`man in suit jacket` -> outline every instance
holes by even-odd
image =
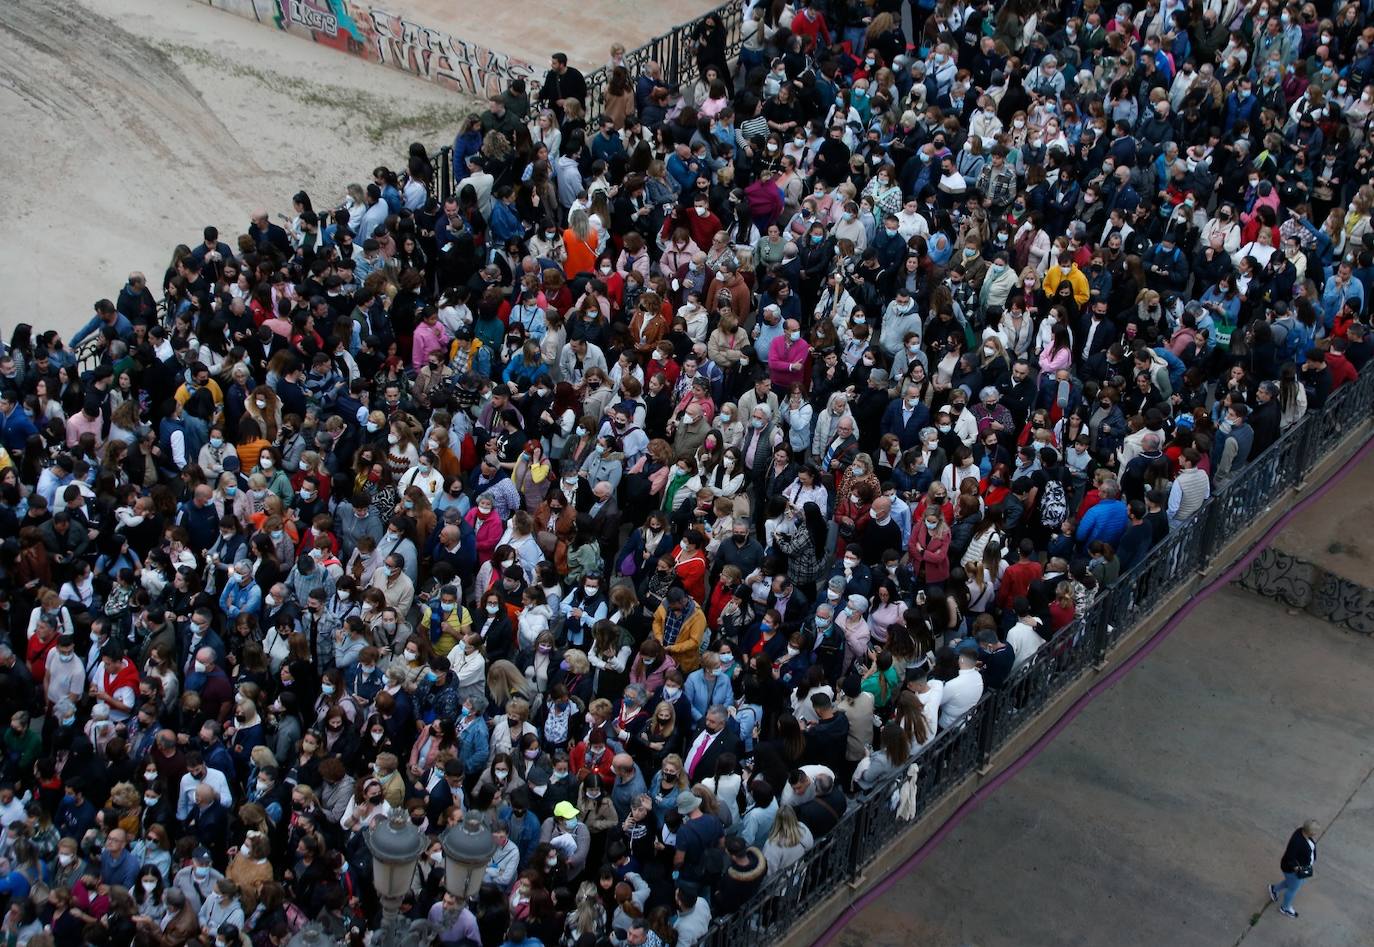
[[[1049,604],[1053,601],[1058,584],[1068,578],[1068,563],[1061,558],[1052,557],[1046,566],[1042,577],[1032,582],[1027,592],[1027,597],[1036,615],[1046,627],[1050,626]]]
[[[822,692],[812,693],[810,700],[818,721],[807,729],[805,736],[805,747],[804,758],[807,762],[823,765],[838,773],[845,773],[852,769],[852,765],[847,767],[846,754],[849,736],[849,720],[847,716],[837,711],[829,695]]]
[[[461,761],[453,758],[444,763],[444,777],[429,791],[426,812],[431,824],[438,824],[439,820],[449,807],[462,804],[463,798],[462,785],[464,777],[464,770]]]
[[[619,546],[619,534],[621,515],[613,486],[607,481],[600,481],[594,485],[592,489],[594,500],[588,511],[592,524],[594,534],[598,538],[603,563],[610,563]]]
[[[715,774],[718,760],[725,753],[735,754],[736,760],[740,757],[742,744],[736,732],[731,729],[728,713],[722,705],[714,705],[707,710],[703,722],[703,729],[688,748],[685,763],[690,783],[695,783]]]
[[[1315,820],[1308,820],[1291,835],[1280,863],[1284,878],[1279,884],[1269,886],[1269,894],[1272,901],[1278,902],[1282,891],[1281,913],[1294,918],[1299,916],[1292,906],[1293,899],[1301,886],[1312,877],[1316,856],[1316,839],[1320,826]]]
[[[1103,352],[1120,339],[1120,330],[1108,314],[1108,301],[1100,296],[1091,301],[1088,313],[1078,326],[1079,351],[1074,353],[1080,364],[1085,363],[1098,353]]]
[[[200,783],[195,790],[195,806],[188,815],[186,825],[187,833],[194,836],[200,845],[204,846],[211,853],[215,867],[222,871],[227,865],[226,849],[228,825],[228,808],[219,800],[216,790],[207,783]]]
[[[1253,431],[1252,456],[1258,456],[1278,439],[1281,432],[1281,412],[1278,400],[1278,384],[1271,380],[1265,380],[1260,383],[1256,391],[1256,406],[1250,414],[1248,421]]]
[[[883,437],[890,433],[898,437],[902,451],[910,450],[920,444],[920,432],[931,424],[931,417],[928,407],[921,401],[919,388],[913,384],[908,384],[905,388],[902,400],[894,400],[887,407],[883,414],[880,431]]]
[[[811,612],[811,603],[803,593],[796,589],[788,577],[784,574],[775,577],[765,608],[776,609],[782,617],[782,633],[789,635],[799,629]]]

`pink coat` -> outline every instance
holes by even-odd
[[[951,534],[948,528],[939,529],[937,533],[931,534],[928,530],[923,517],[912,528],[908,549],[913,570],[923,570],[922,575],[926,584],[942,583],[948,579],[950,571],[949,555]]]
[[[494,510],[479,527],[476,522],[479,511],[475,505],[467,512],[465,519],[474,529],[476,533],[477,552],[479,563],[488,560],[499,543],[504,531],[504,525]]]
[[[425,366],[430,354],[437,350],[442,351],[446,349],[451,340],[449,333],[441,324],[437,323],[432,327],[422,321],[414,330],[412,342],[412,364],[417,371]]]

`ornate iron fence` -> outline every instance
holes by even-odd
[[[697,51],[697,29],[707,17],[714,16],[719,19],[726,36],[726,61],[736,63],[742,46],[743,0],[731,0],[689,21],[678,25],[625,54],[625,64],[633,80],[639,76],[648,62],[656,62],[661,66],[663,82],[680,87],[696,81],[700,73]],[[432,195],[441,203],[453,194],[456,181],[451,164],[452,148],[446,145],[438,149],[435,159],[436,178],[431,188]],[[594,117],[600,114],[611,73],[609,66],[603,65],[585,74],[588,93],[586,107],[587,115]]]
[[[1073,622],[1053,636],[999,691],[989,691],[961,721],[941,733],[918,755],[914,804],[899,818],[896,802],[909,777],[905,771],[853,800],[838,826],[797,862],[768,880],[761,892],[742,909],[715,922],[706,941],[711,947],[752,947],[781,939],[804,920],[810,909],[838,886],[851,883],[911,825],[923,818],[933,805],[957,789],[1063,691],[1097,664],[1164,599],[1213,563],[1226,546],[1369,420],[1374,409],[1374,368],[1368,368],[1356,381],[1335,393],[1321,411],[1310,412],[1213,495],[1190,521],[1177,528],[1139,564],[1102,593]]]
[[[625,63],[632,80],[640,75],[646,63],[657,62],[662,68],[663,81],[680,87],[695,81],[699,76],[696,32],[701,23],[709,16],[718,17],[726,34],[726,57],[728,62],[736,62],[742,43],[743,0],[733,0],[672,29],[625,54]],[[587,114],[592,117],[600,114],[611,69],[604,65],[585,75],[588,91]]]

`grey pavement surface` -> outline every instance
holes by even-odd
[[[1374,640],[1338,629],[1231,586],[1211,597],[1130,673],[1094,701],[1036,758],[981,805],[922,863],[854,919],[833,943],[851,947],[902,945],[1188,945],[1260,947],[1374,945],[1374,779],[1374,715]],[[1285,918],[1269,903],[1264,886],[1281,878],[1277,862],[1292,830],[1307,817],[1323,822],[1317,872],[1295,901],[1300,919]]]
[[[1374,480],[1374,451],[1363,458],[1349,474],[1334,485],[1323,497],[1300,516],[1294,518],[1274,540],[1274,546],[1284,552],[1307,560],[1331,572],[1365,586],[1374,588],[1374,494],[1368,487]]]

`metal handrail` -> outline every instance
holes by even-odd
[[[917,756],[915,815],[909,822],[899,821],[894,812],[894,797],[910,777],[905,771],[894,774],[872,790],[854,798],[840,823],[797,862],[766,882],[760,892],[738,911],[714,921],[705,943],[711,947],[752,947],[784,938],[803,921],[820,896],[859,879],[865,869],[940,800],[956,790],[1070,686],[1096,666],[1167,597],[1214,563],[1230,542],[1352,436],[1374,411],[1374,368],[1367,368],[1355,382],[1336,391],[1321,410],[1308,413],[1218,490],[1189,521],[1175,529],[1138,564],[1105,589],[1075,620],[1050,638],[1000,690],[988,691],[963,719],[937,735]]]
[[[732,63],[738,56],[742,44],[743,0],[732,0],[673,28],[625,54],[625,65],[632,78],[637,77],[647,62],[659,62],[665,82],[679,87],[696,80],[699,72],[695,48],[695,30],[709,16],[717,16],[726,32],[726,59]],[[600,115],[611,70],[608,65],[602,65],[585,76],[588,92],[587,115],[594,116]]]

